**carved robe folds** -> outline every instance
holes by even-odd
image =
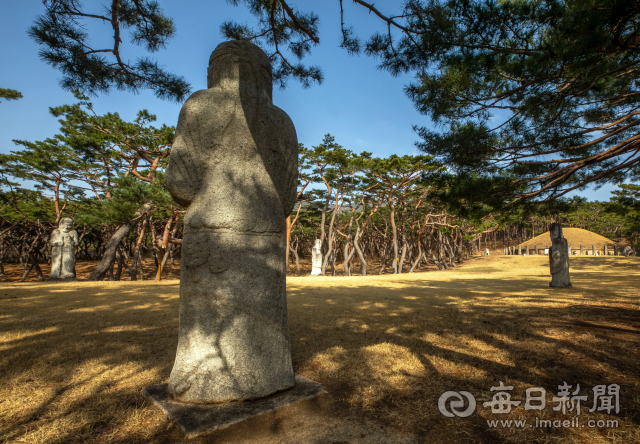
[[[47,281],[62,280],[76,280],[75,265],[76,248],[78,244],[78,235],[76,231],[72,229],[74,221],[70,218],[62,218],[59,223],[59,227],[52,232],[50,240],[51,248],[51,271]]]
[[[294,386],[294,374],[291,361],[286,298],[286,232],[285,219],[292,211],[296,195],[298,144],[294,126],[288,115],[271,103],[272,80],[269,59],[257,46],[245,41],[233,41],[220,44],[211,55],[208,74],[208,89],[194,93],[185,103],[180,114],[165,183],[175,200],[187,208],[181,263],[179,340],[176,358],[169,382],[169,391],[177,400],[194,403],[212,403],[260,398]]]

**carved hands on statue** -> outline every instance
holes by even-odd
[[[55,246],[62,246],[63,244],[63,238],[60,234],[60,233],[59,229],[57,229],[52,232],[50,239],[50,244],[52,247]]]

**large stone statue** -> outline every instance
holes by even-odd
[[[73,220],[70,218],[62,218],[59,223],[59,228],[55,229],[51,234],[50,243],[52,247],[51,252],[51,272],[47,280],[49,281],[58,280],[76,280],[75,263],[76,250],[78,243],[78,235],[77,231],[73,230]]]
[[[190,96],[181,109],[164,183],[176,202],[188,208],[185,216],[181,266],[179,339],[176,358],[169,380],[168,391],[176,400],[192,403],[214,403],[260,398],[294,386],[294,374],[291,361],[286,298],[286,217],[291,214],[296,197],[298,144],[294,125],[286,113],[272,104],[272,73],[269,57],[257,46],[244,40],[221,43],[210,56],[208,72],[208,89],[199,91]]]
[[[321,243],[321,239],[316,239],[314,247],[312,249],[312,268],[311,275],[313,276],[322,275],[322,260]]]
[[[561,224],[557,223],[553,223],[551,226],[550,233],[552,244],[549,253],[550,271],[552,276],[552,280],[549,284],[550,287],[557,287],[559,288],[572,286],[569,274],[569,265],[568,242],[563,236]]]

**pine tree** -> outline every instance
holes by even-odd
[[[24,97],[23,96],[18,90],[0,88],[0,98],[3,98],[7,100],[15,100],[19,99]]]
[[[342,0],[338,0],[341,17],[341,46],[351,54],[365,53],[380,59],[380,67],[395,75],[405,72],[415,74],[415,81],[405,89],[418,110],[435,121],[442,128],[439,132],[416,126],[420,149],[448,165],[452,172],[463,175],[465,182],[497,180],[492,193],[520,198],[553,199],[591,183],[622,182],[627,176],[640,177],[640,157],[636,133],[640,120],[638,78],[640,67],[640,2],[623,0],[543,0],[539,1],[467,0],[406,0],[399,12],[387,15],[368,2],[357,0],[352,2],[379,19],[385,29],[362,42],[353,27],[346,24]],[[133,90],[151,88],[160,97],[181,101],[189,92],[189,85],[182,78],[164,71],[147,57],[131,65],[123,61],[122,30],[129,27],[131,41],[153,52],[165,46],[176,30],[171,19],[164,15],[157,2],[149,0],[105,0],[105,14],[86,12],[80,0],[46,0],[46,13],[37,19],[29,34],[43,47],[42,58],[63,72],[62,86],[95,94],[115,88]],[[284,88],[287,78],[296,78],[305,86],[323,81],[321,68],[300,63],[320,41],[318,15],[298,10],[292,0],[229,0],[232,4],[245,6],[256,18],[256,27],[227,21],[220,27],[224,38],[252,40],[268,52],[274,67],[274,81]],[[92,48],[84,26],[88,20],[108,23],[115,33],[112,48]]]

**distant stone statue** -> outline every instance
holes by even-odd
[[[628,257],[634,255],[633,249],[629,246],[625,246],[623,251],[623,255],[626,257]]]
[[[489,256],[490,254],[489,250],[490,249],[486,248],[484,254],[485,256]]]
[[[52,247],[51,252],[51,272],[47,280],[49,281],[60,280],[76,280],[75,263],[76,250],[78,243],[78,235],[77,231],[73,230],[73,220],[70,218],[62,218],[59,223],[59,228],[55,229],[51,234],[50,243]]]
[[[549,254],[550,270],[552,276],[552,280],[549,284],[550,287],[555,287],[559,288],[572,286],[569,274],[569,266],[568,243],[567,239],[563,236],[561,224],[557,223],[551,224],[550,234],[552,243]]]
[[[180,112],[169,164],[165,176],[165,184],[175,201],[187,208],[182,246],[179,337],[176,357],[167,389],[177,401],[203,404],[246,400],[263,397],[295,386],[290,349],[286,294],[286,217],[291,214],[296,198],[298,146],[295,128],[288,115],[272,103],[272,73],[270,59],[258,46],[246,41],[231,41],[220,44],[210,56],[208,72],[208,89],[195,92],[184,104]]]
[[[321,243],[321,239],[316,239],[314,247],[312,249],[312,268],[311,275],[313,276],[322,275],[322,260]]]

